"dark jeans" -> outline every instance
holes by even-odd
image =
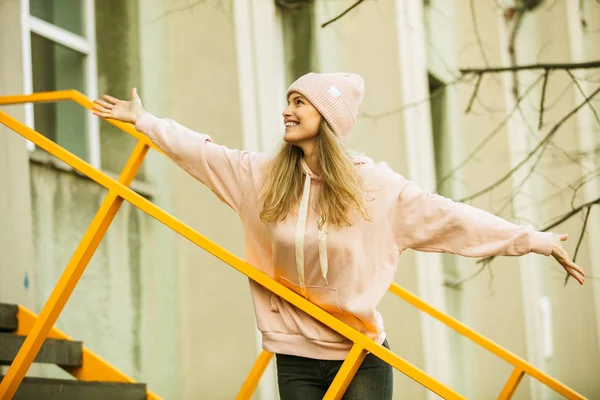
[[[277,354],[277,368],[279,391],[281,400],[321,400],[324,396],[341,366],[343,361],[320,360],[289,355]],[[344,395],[342,400],[392,400],[393,384],[392,367],[375,356],[369,353],[363,361]],[[387,339],[382,345],[389,349]]]

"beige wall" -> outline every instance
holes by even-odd
[[[24,282],[26,273],[31,285],[33,265],[30,201],[28,153],[25,139],[9,130],[4,125],[0,125],[0,255],[0,278],[0,301],[29,305],[33,305],[33,288],[25,289]],[[5,95],[23,93],[21,49],[19,45],[21,38],[21,30],[19,21],[20,9],[20,0],[5,0],[0,3],[0,24],[2,31],[0,38],[0,94]],[[1,109],[19,120],[24,121],[24,106],[9,106]]]
[[[0,124],[0,255],[0,302],[24,305],[33,309],[35,302],[34,257],[32,240],[30,186],[28,154],[26,147],[26,140]],[[23,93],[22,58],[21,48],[18,44],[21,39],[21,28],[19,23],[20,7],[20,0],[8,0],[0,2],[0,40],[0,95]],[[0,109],[22,122],[26,119],[24,106],[7,106]],[[33,374],[39,372],[35,366],[28,371]],[[6,368],[1,366],[0,372]]]

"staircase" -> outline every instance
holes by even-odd
[[[53,379],[34,377],[25,377],[18,389],[13,399],[18,400],[36,400],[40,399],[57,400],[73,400],[77,399],[96,400],[104,399],[125,400],[145,400],[147,396],[146,384],[127,382],[92,381],[68,379]],[[27,329],[25,320],[20,326],[19,316],[23,314],[24,320],[33,315],[23,308],[18,306],[0,303],[0,365],[10,365],[16,356],[26,337],[22,331]],[[70,373],[83,369],[84,359],[84,354],[90,352],[83,347],[82,341],[75,341],[64,338],[48,338],[44,342],[34,361],[35,363],[53,364],[57,365]],[[54,329],[56,335],[60,335],[58,330]],[[0,374],[0,382],[4,375]]]

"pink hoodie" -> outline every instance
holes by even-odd
[[[355,211],[354,226],[342,228],[330,226],[318,231],[319,214],[315,210],[321,181],[302,163],[306,176],[304,191],[298,210],[278,224],[264,223],[259,216],[261,210],[258,190],[269,155],[229,149],[213,143],[209,136],[192,131],[170,119],[160,119],[146,112],[136,123],[136,129],[145,134],[182,168],[208,187],[240,216],[244,229],[247,261],[284,285],[300,294],[380,344],[385,340],[383,321],[376,307],[392,283],[401,253],[408,248],[429,252],[446,252],[471,257],[482,257],[492,255],[521,255],[533,252],[550,256],[554,241],[554,234],[534,231],[529,225],[515,225],[484,211],[425,191],[392,170],[384,163],[375,164],[371,159],[360,157],[353,159],[368,191],[368,210],[372,220],[367,222]],[[263,347],[266,351],[319,359],[344,360],[352,345],[350,341],[256,283],[250,281],[258,328],[263,334]]]

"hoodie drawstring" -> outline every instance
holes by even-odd
[[[318,236],[319,256],[322,275],[327,285],[329,285],[327,280],[328,266],[328,261],[326,240],[327,236],[327,224],[328,223],[324,222],[322,227],[319,229]]]
[[[306,221],[307,219],[308,203],[310,192],[311,178],[307,173],[305,180],[304,188],[302,198],[300,204],[297,224],[295,242],[296,264],[299,281],[301,287],[302,295],[306,298],[306,289],[304,271],[304,241]]]
[[[306,173],[302,198],[300,204],[295,239],[295,251],[297,272],[303,297],[306,297],[306,289],[304,269],[304,239],[307,219],[311,182],[311,178],[310,174]],[[326,238],[327,232],[327,225],[325,222],[318,232],[318,247],[321,272],[327,284],[328,261],[327,254]]]

